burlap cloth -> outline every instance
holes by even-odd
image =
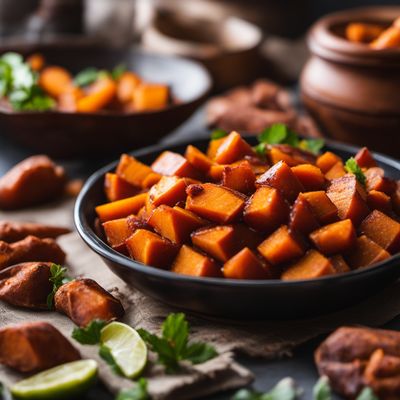
[[[340,312],[311,319],[295,321],[232,322],[209,320],[189,316],[192,329],[191,338],[215,344],[220,354],[217,358],[192,368],[188,367],[179,375],[164,375],[159,367],[148,369],[145,374],[149,382],[149,391],[154,399],[191,399],[223,390],[243,386],[253,379],[252,373],[234,361],[234,352],[240,352],[253,357],[275,358],[289,355],[294,347],[320,334],[328,332],[343,324],[360,324],[372,326],[380,326],[400,314],[400,283],[398,282],[362,303]],[[169,312],[176,311],[150,298],[143,295],[111,273],[98,256],[92,252],[75,232],[59,238],[59,242],[68,255],[67,263],[69,270],[69,275],[74,277],[83,276],[92,278],[122,300],[126,313],[123,321],[134,327],[142,327],[154,332],[158,331],[161,323]],[[72,216],[73,201],[67,201],[23,212],[0,213],[0,219],[32,221],[73,227]],[[39,320],[49,321],[69,338],[73,325],[68,318],[55,312],[35,312],[15,308],[0,302],[0,326],[26,321]],[[113,394],[124,388],[132,386],[132,382],[114,375],[109,368],[98,356],[96,346],[81,346],[75,342],[83,357],[96,359],[100,366],[100,378]],[[0,380],[7,384],[21,378],[19,374],[0,366]]]

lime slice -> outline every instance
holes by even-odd
[[[121,370],[124,375],[129,378],[136,378],[143,370],[147,361],[147,348],[145,343],[135,329],[125,324],[118,322],[113,322],[102,328],[100,339],[101,344],[107,346],[111,353],[115,362]]]
[[[93,360],[80,360],[61,365],[39,373],[29,378],[20,381],[11,387],[11,392],[16,398],[33,400],[38,399],[42,400],[49,399],[70,399],[83,393],[95,382],[97,374],[97,363]]]

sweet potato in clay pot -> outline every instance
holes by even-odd
[[[171,176],[185,177],[192,178],[196,179],[200,177],[199,173],[189,162],[186,158],[179,154],[169,151],[163,151],[151,165],[152,170],[162,175]]]
[[[69,228],[47,225],[37,223],[27,222],[16,222],[0,221],[0,241],[4,241],[9,243],[14,242],[21,240],[30,235],[35,236],[39,238],[56,238],[62,235],[70,233],[71,231]]]

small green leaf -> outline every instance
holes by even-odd
[[[355,400],[379,400],[379,399],[373,392],[371,388],[367,387],[365,387]]]
[[[193,364],[200,364],[209,360],[216,357],[218,354],[214,347],[206,343],[195,342],[188,345],[184,350],[183,355],[183,359],[190,361]]]
[[[81,71],[75,76],[74,80],[74,84],[77,86],[82,87],[87,86],[94,82],[98,79],[99,71],[98,69],[93,67],[89,67]]]
[[[355,175],[357,180],[363,185],[365,186],[366,182],[366,177],[355,159],[356,158],[351,157],[346,161],[345,165],[345,169],[346,171]]]
[[[107,321],[95,319],[90,322],[86,327],[82,328],[74,328],[71,337],[80,343],[86,345],[92,345],[100,343],[100,335],[102,328],[107,325]]]
[[[50,268],[50,272],[51,276],[50,275],[49,281],[53,284],[53,288],[51,293],[47,296],[47,305],[49,309],[53,309],[53,302],[55,293],[56,293],[60,286],[70,281],[71,279],[65,276],[65,271],[66,273],[67,269],[57,264],[52,264]]]
[[[262,158],[265,158],[266,156],[267,144],[263,142],[262,142],[257,145],[253,147],[254,151]]]
[[[120,368],[115,361],[113,357],[110,349],[105,345],[100,345],[99,350],[99,356],[109,365],[113,372],[117,375],[124,376]]]
[[[229,133],[224,130],[220,129],[216,129],[212,131],[210,136],[211,140],[216,140],[227,136],[228,134]]]
[[[307,139],[301,140],[299,144],[299,148],[310,152],[315,155],[318,155],[320,151],[323,147],[325,143],[323,139],[322,138],[318,138],[316,139]]]
[[[127,69],[125,64],[120,64],[113,68],[112,72],[111,70],[111,75],[112,79],[116,80],[120,78],[124,72],[126,72]]]
[[[139,379],[135,387],[128,389],[121,390],[118,394],[116,398],[116,400],[150,400],[150,397],[147,390],[147,380],[143,378],[142,378],[140,379]]]
[[[271,144],[277,144],[284,143],[287,138],[288,134],[288,129],[286,125],[285,124],[277,123],[265,129],[258,137],[258,139],[260,143]]]
[[[246,389],[241,389],[235,393],[231,399],[232,400],[260,400],[260,393],[256,392],[252,390]]]
[[[322,376],[317,382],[313,388],[313,400],[331,400],[331,396],[332,396],[330,387],[329,380],[326,376]]]

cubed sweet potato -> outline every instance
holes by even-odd
[[[396,190],[392,193],[391,197],[393,210],[400,216],[400,181],[397,181],[396,184]]]
[[[172,208],[172,207],[165,205],[159,205],[152,213],[147,222],[158,234],[176,244],[182,244],[190,240],[190,233],[206,224],[206,222],[195,214],[189,211],[176,206]]]
[[[126,241],[126,245],[130,255],[134,259],[144,264],[160,268],[167,268],[171,263],[176,255],[178,250],[177,246],[173,244],[169,241],[161,237],[157,234],[144,229],[137,229]]]
[[[333,203],[324,191],[316,191],[312,192],[301,193],[298,198],[301,199],[305,199],[311,208],[312,212],[316,217],[319,223],[323,225],[334,222],[338,220],[338,211],[337,207]]]
[[[222,270],[225,278],[234,279],[268,279],[272,278],[268,271],[267,265],[265,268],[261,261],[249,248],[245,247],[238,253],[228,260],[224,265]]]
[[[188,145],[186,149],[185,156],[185,157],[190,164],[195,168],[200,171],[204,174],[207,174],[209,170],[213,164],[213,162],[209,157],[194,146],[190,145]]]
[[[56,66],[49,66],[42,70],[39,77],[39,84],[43,90],[53,97],[58,97],[68,89],[72,84],[72,77],[70,73],[64,68]]]
[[[215,161],[220,164],[230,164],[236,161],[242,159],[246,155],[253,155],[255,154],[253,150],[249,144],[241,137],[239,133],[233,131],[229,135],[225,137],[218,147],[215,154]]]
[[[168,151],[163,151],[151,165],[152,170],[162,175],[170,176],[187,177],[197,179],[199,176],[199,172],[191,165],[187,159],[180,154],[174,152]]]
[[[172,265],[171,270],[176,273],[200,277],[222,277],[221,270],[219,266],[215,261],[203,254],[186,245],[183,245],[180,250]]]
[[[122,154],[118,165],[116,170],[116,174],[129,183],[134,186],[139,187],[143,187],[143,182],[147,176],[153,172],[151,168],[139,161],[135,158],[126,154]]]
[[[348,174],[340,178],[333,180],[327,190],[327,195],[337,208],[340,219],[351,219],[354,225],[357,226],[369,212],[369,209],[366,203],[367,195],[365,189],[357,180],[355,175],[351,174]]]
[[[239,164],[235,166],[225,166],[223,170],[222,177],[222,185],[229,188],[242,193],[247,194],[254,191],[255,185],[256,177],[248,161],[244,161]]]
[[[329,259],[337,274],[338,273],[343,273],[351,271],[349,266],[341,255],[337,255],[330,257],[330,259]]]
[[[368,45],[374,49],[379,50],[394,48],[395,49],[400,47],[400,31],[398,27],[394,26],[391,26],[385,30],[374,40]]]
[[[117,251],[125,253],[126,251],[125,241],[128,239],[135,230],[131,223],[129,225],[129,217],[108,221],[102,224],[107,241],[110,246]]]
[[[259,157],[255,156],[246,156],[245,155],[244,160],[248,161],[255,175],[260,175],[267,171],[270,167],[267,161],[265,160],[261,160]]]
[[[264,258],[273,265],[277,265],[285,263],[297,258],[300,258],[304,253],[304,245],[299,237],[288,229],[288,227],[284,225],[279,228],[259,245],[257,249]]]
[[[362,168],[371,168],[376,167],[378,166],[372,155],[368,149],[368,148],[364,147],[358,151],[354,158],[357,162],[358,165]]]
[[[314,165],[310,164],[301,164],[291,168],[293,173],[304,187],[306,191],[312,191],[323,190],[325,187],[325,178],[323,174],[319,168]]]
[[[316,164],[324,174],[330,170],[337,162],[342,161],[340,157],[333,153],[329,151],[324,153],[317,158]]]
[[[159,182],[162,177],[163,176],[155,172],[152,172],[146,176],[142,182],[142,188],[144,189],[148,189],[152,187],[154,185]]]
[[[345,258],[349,265],[354,269],[364,267],[366,267],[384,260],[390,257],[390,254],[384,249],[366,236],[362,235],[356,240],[355,244],[351,250],[346,254]]]
[[[169,101],[170,93],[169,87],[166,85],[151,83],[142,83],[135,88],[133,95],[133,103],[135,110],[140,111],[144,111],[157,110],[163,108],[167,106]]]
[[[214,184],[207,183],[203,184],[198,184],[190,185],[187,189],[187,195],[186,208],[204,218],[220,223],[230,223],[240,218],[245,204],[245,196],[230,189]]]
[[[149,200],[152,205],[156,207],[162,204],[168,205],[172,207],[178,203],[186,200],[186,190],[187,184],[185,178],[179,178],[175,176],[163,176],[158,183],[151,187],[149,191]]]
[[[226,165],[220,164],[215,164],[210,167],[210,168],[207,175],[210,180],[214,182],[220,182],[222,179],[223,172]]]
[[[98,80],[92,84],[88,90],[88,94],[83,97],[78,99],[76,108],[78,112],[94,112],[102,109],[110,103],[115,97],[117,88],[114,80],[108,77],[98,79]]]
[[[371,190],[367,195],[367,204],[369,208],[373,210],[377,209],[385,213],[390,213],[392,210],[392,198],[383,192],[375,190]]]
[[[145,203],[147,197],[147,193],[142,193],[137,195],[124,199],[100,205],[96,207],[96,212],[101,222],[105,222],[111,220],[127,217],[127,216],[132,214],[136,214]]]
[[[367,191],[375,190],[383,192],[390,196],[396,189],[396,182],[393,180],[384,176],[384,170],[378,167],[369,168],[365,173],[366,179],[366,187]]]
[[[336,222],[322,227],[314,231],[310,234],[310,238],[318,250],[325,255],[331,255],[337,253],[343,253],[350,249],[354,244],[357,238],[355,229],[350,219]]]
[[[400,250],[400,223],[378,210],[374,210],[363,220],[360,226],[360,230],[369,238],[389,252],[393,254]]]
[[[244,221],[252,228],[262,232],[272,232],[287,221],[289,214],[289,206],[279,190],[268,186],[260,186],[248,200],[246,203],[244,214]]]
[[[104,187],[107,199],[111,202],[134,196],[134,195],[138,194],[138,188],[133,186],[123,179],[117,175],[113,173],[106,173]]]
[[[257,179],[256,185],[261,186],[267,185],[275,188],[281,191],[285,198],[287,198],[290,202],[294,202],[299,193],[304,191],[304,188],[290,168],[285,162],[281,161],[273,166]]]
[[[336,179],[343,177],[346,173],[345,168],[344,170],[344,165],[342,161],[339,161],[331,167],[325,174],[325,178],[330,181]]]
[[[310,153],[286,144],[277,144],[268,147],[267,154],[272,166],[280,161],[283,161],[290,166],[295,166],[303,164],[315,164],[317,158],[312,154]]]
[[[291,230],[307,235],[314,230],[316,230],[320,225],[310,205],[303,195],[300,194],[291,209],[289,221],[289,226]]]
[[[209,157],[213,162],[215,159],[215,158],[217,151],[220,146],[224,141],[225,137],[222,137],[222,138],[211,140],[210,141],[208,145],[207,152],[206,151],[207,157]]]
[[[32,70],[37,72],[41,70],[45,65],[46,62],[42,54],[38,53],[34,53],[27,57],[26,61],[29,65]]]
[[[141,82],[141,79],[137,75],[130,71],[125,71],[119,78],[117,82],[117,98],[122,104],[129,103],[133,100],[134,91],[138,86]]]
[[[331,275],[337,273],[331,262],[324,256],[316,250],[309,250],[300,260],[288,267],[281,277],[282,280],[296,280],[313,279],[322,277],[327,275]]]

